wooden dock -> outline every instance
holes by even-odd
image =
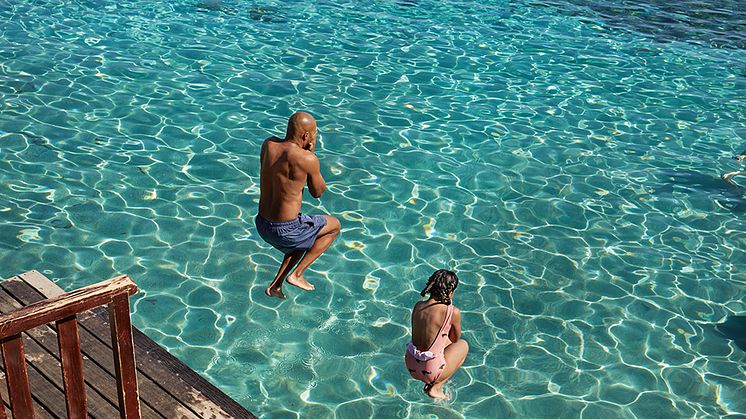
[[[140,401],[140,414],[144,418],[257,418],[137,329],[132,327]],[[96,418],[113,418],[120,417],[115,365],[108,314],[104,306],[78,314],[80,345],[83,357],[83,370],[88,416]],[[34,411],[38,418],[67,418],[66,401],[57,332],[53,324],[32,328],[22,334]],[[37,271],[31,271],[0,282],[0,313],[8,313],[36,302],[62,295],[64,291]],[[5,410],[10,417],[9,394],[4,370],[1,375],[0,390]]]

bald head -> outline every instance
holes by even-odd
[[[312,138],[315,140],[316,128],[316,121],[309,113],[303,112],[296,112],[289,118],[286,135],[286,140],[303,140],[304,143]],[[307,133],[309,138],[305,138]]]

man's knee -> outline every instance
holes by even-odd
[[[338,218],[329,215],[328,224],[331,229],[331,232],[337,234],[341,231],[341,224]]]

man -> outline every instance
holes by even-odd
[[[285,138],[270,137],[264,141],[261,151],[260,188],[259,212],[255,220],[258,233],[265,241],[284,253],[284,258],[274,279],[265,291],[266,296],[285,299],[282,289],[282,284],[285,279],[291,284],[305,290],[313,290],[314,286],[304,278],[305,269],[324,252],[337,237],[341,229],[341,224],[336,217],[321,215],[306,215],[300,213],[304,186],[308,186],[309,193],[315,198],[320,198],[326,189],[326,184],[320,172],[320,164],[315,152],[317,129],[316,121],[309,113],[297,112],[290,117]]]
[[[733,183],[732,179],[736,176],[741,176],[746,175],[746,170],[740,170],[742,171],[737,171],[726,173],[723,175],[723,179],[729,182]],[[745,149],[742,153],[737,156],[734,156],[733,159],[734,159],[740,163],[740,162],[744,162],[746,158],[746,151]]]

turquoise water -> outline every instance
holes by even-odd
[[[507,2],[429,1],[204,2],[0,1],[0,276],[38,268],[69,290],[126,272],[141,288],[132,301],[134,324],[252,411],[265,417],[510,417],[659,418],[746,415],[746,353],[716,330],[715,324],[746,313],[744,190],[718,181],[719,174],[740,168],[729,157],[746,146],[746,13],[738,2],[664,2],[540,1]],[[320,201],[308,199],[305,211],[336,214],[344,225],[340,239],[306,274],[317,291],[286,290],[290,298],[283,302],[262,295],[282,256],[259,239],[252,224],[258,201],[258,154],[263,137],[282,134],[287,116],[302,108],[318,117],[321,139],[318,153],[329,189]],[[456,270],[462,281],[455,297],[471,353],[448,387],[454,398],[447,404],[432,403],[408,377],[402,361],[410,310],[431,271],[442,267]]]

